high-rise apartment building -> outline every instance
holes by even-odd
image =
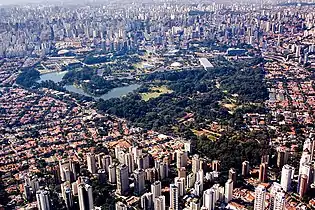
[[[134,191],[136,195],[140,195],[144,192],[145,188],[145,173],[143,169],[138,169],[134,171]]]
[[[165,204],[165,196],[160,196],[155,198],[154,199],[154,210],[164,210],[166,209]]]
[[[195,154],[192,158],[192,171],[193,173],[197,173],[199,171],[200,167],[200,160],[199,155]]]
[[[70,182],[66,182],[62,184],[61,183],[61,188],[62,196],[65,202],[67,209],[71,209],[73,206],[73,198],[71,189],[71,185]]]
[[[268,164],[266,163],[262,163],[260,164],[259,173],[259,181],[265,183],[263,182],[267,182],[267,176]]]
[[[128,193],[129,187],[129,180],[128,167],[124,164],[120,164],[116,169],[116,173],[117,189],[117,193],[120,195],[126,195]]]
[[[232,200],[233,192],[233,183],[232,179],[228,179],[226,183],[225,184],[225,202],[227,203],[231,201]]]
[[[106,155],[102,157],[101,161],[101,165],[102,169],[105,169],[108,174],[109,169],[109,165],[113,164],[112,163],[112,157],[110,155]]]
[[[93,174],[97,173],[96,172],[96,162],[94,154],[90,153],[88,153],[87,156],[87,163],[88,171]]]
[[[207,210],[214,210],[215,208],[215,202],[216,204],[215,197],[215,191],[213,189],[209,189],[205,191],[204,190],[203,197],[203,207],[207,208]]]
[[[145,210],[152,210],[154,206],[153,201],[154,197],[153,199],[153,193],[146,193],[142,195],[141,198],[141,208]]]
[[[291,189],[291,184],[292,178],[294,174],[294,168],[289,165],[285,165],[282,167],[281,178],[281,185],[283,189],[285,192],[289,192]]]
[[[177,151],[176,154],[176,164],[177,168],[186,167],[187,165],[187,152],[181,151]]]
[[[273,210],[284,210],[285,208],[285,201],[286,203],[285,196],[285,192],[277,192],[274,198]]]
[[[229,180],[230,178],[233,182],[233,187],[235,187],[237,179],[237,173],[235,169],[236,168],[231,168],[229,171]]]
[[[212,163],[212,170],[214,171],[218,171],[216,172],[220,171],[221,162],[218,160],[213,160]]]
[[[128,210],[128,209],[127,205],[121,202],[117,202],[115,206],[116,210]]]
[[[49,196],[49,192],[48,191],[43,189],[44,190],[39,190],[36,192],[36,196],[37,206],[38,210],[50,210],[51,208],[50,200]]]
[[[249,171],[249,161],[244,161],[242,164],[242,176],[245,177],[248,175]]]
[[[260,185],[257,188],[256,186],[255,193],[254,210],[265,210],[265,204],[266,194],[266,190],[264,186]]]
[[[170,187],[170,209],[174,210],[178,210],[179,209],[179,205],[178,201],[179,197],[179,191],[178,187],[174,184],[171,184]]]
[[[116,183],[116,166],[114,164],[110,164],[112,165],[109,165],[108,170],[108,175],[109,183],[113,184]]]
[[[185,178],[182,178],[176,177],[174,181],[176,186],[178,187],[178,194],[180,197],[184,196],[185,192],[185,187],[186,189],[185,184]]]
[[[153,194],[153,198],[159,197],[161,194],[161,182],[159,181],[155,181],[155,182],[151,184],[151,193]]]
[[[78,185],[78,190],[79,206],[80,210],[90,210],[94,208],[93,199],[92,188],[93,187],[88,184],[84,183],[82,183]]]

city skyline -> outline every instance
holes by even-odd
[[[125,210],[129,209],[150,210],[213,210],[217,209],[256,210],[309,210],[315,208],[315,12],[314,0],[305,3],[257,1],[253,2],[185,1],[176,0],[110,1],[19,4],[0,7],[0,209],[49,210]]]

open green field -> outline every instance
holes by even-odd
[[[172,93],[173,91],[166,86],[162,86],[158,87],[152,87],[150,88],[150,92],[145,93],[141,93],[142,100],[147,101],[153,98],[156,98],[163,94]]]
[[[204,129],[200,130],[191,129],[191,130],[195,135],[200,136],[204,135],[208,137],[207,138],[211,140],[212,141],[216,141],[221,135],[221,134],[213,132],[209,130]]]

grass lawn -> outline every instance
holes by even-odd
[[[150,92],[146,93],[143,93],[141,94],[142,100],[147,101],[151,99],[152,98],[156,98],[163,94],[171,93],[174,91],[170,90],[167,86],[161,86],[159,87],[154,87],[150,88]]]
[[[211,141],[215,141],[222,135],[218,133],[217,133],[204,129],[197,131],[199,130],[192,129],[191,130],[195,135],[200,136],[204,135],[208,137],[207,138],[211,140]]]
[[[223,108],[224,107],[230,110],[234,110],[237,106],[235,104],[231,104],[225,103],[227,104],[223,104]]]

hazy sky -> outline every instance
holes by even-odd
[[[82,1],[87,2],[92,0],[0,0],[0,4],[4,5],[15,4],[21,4],[34,3],[51,2],[72,2],[70,1],[77,2],[84,2]]]
[[[34,3],[41,2],[41,0],[0,0],[0,4],[7,5],[7,4],[11,4],[26,3]],[[53,1],[55,0],[51,0],[49,1]]]

